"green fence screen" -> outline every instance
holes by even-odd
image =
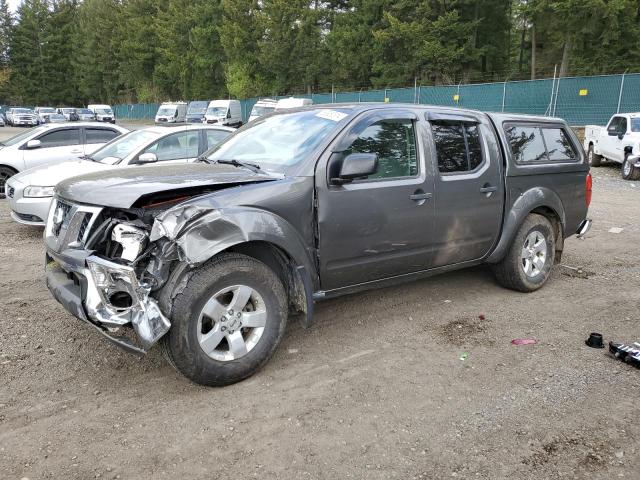
[[[402,88],[354,91],[300,95],[294,96],[312,99],[314,104],[365,102],[394,102],[454,106],[489,111],[519,113],[562,117],[574,126],[593,124],[605,125],[612,114],[619,112],[631,112],[640,111],[640,73],[633,74],[578,77],[478,84],[439,86],[421,86]],[[134,120],[152,120],[160,104],[122,104],[114,106],[116,118]],[[241,100],[243,120],[247,121],[257,97]],[[285,95],[271,98],[286,98]]]

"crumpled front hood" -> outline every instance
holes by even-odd
[[[186,164],[153,164],[145,166],[135,166],[93,173],[71,178],[58,184],[55,192],[61,197],[74,202],[118,208],[130,208],[143,196],[172,191],[192,192],[226,184],[233,185],[275,180],[279,178],[266,174],[257,174],[247,169],[228,165],[196,163]]]
[[[71,177],[83,174],[115,168],[114,166],[91,161],[78,159],[61,163],[53,163],[28,169],[15,175],[15,179],[26,185],[49,186],[54,186],[60,182]]]

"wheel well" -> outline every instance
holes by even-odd
[[[307,312],[307,300],[304,286],[301,278],[296,269],[297,265],[294,259],[285,251],[279,247],[271,243],[263,241],[250,241],[232,246],[224,251],[243,254],[253,258],[265,264],[275,272],[281,280],[288,294],[290,312],[294,313]]]
[[[555,244],[556,255],[555,256],[555,263],[560,263],[564,246],[564,239],[562,222],[559,216],[551,207],[537,207],[529,213],[534,213],[542,215],[550,221],[554,230]]]
[[[17,174],[19,172],[16,169],[8,165],[0,164],[0,168],[6,168],[14,172],[14,174]]]

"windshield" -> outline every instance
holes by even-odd
[[[160,107],[157,113],[158,116],[173,116],[176,112],[177,114],[177,109],[174,107]]]
[[[65,119],[64,115],[55,113],[57,114],[51,114],[49,118],[53,120],[58,119]]]
[[[13,113],[18,114],[29,114],[33,113],[32,110],[27,109],[23,108],[17,108],[13,110]]]
[[[46,107],[44,108],[40,108],[39,111],[41,113],[55,113],[55,109],[54,108],[50,108]]]
[[[193,102],[189,104],[188,110],[188,114],[193,115],[204,115],[207,109],[207,103],[205,102]]]
[[[349,114],[349,110],[343,109],[319,109],[278,115],[255,121],[247,128],[240,131],[221,144],[208,156],[208,160],[236,160],[242,162],[249,162],[280,171],[285,167],[294,165],[302,160],[334,129],[338,122]]]
[[[227,107],[209,107],[206,112],[206,115],[218,117],[222,117],[226,116],[227,111]]]
[[[35,136],[43,132],[48,129],[45,127],[37,127],[18,134],[14,136],[9,139],[2,142],[3,145],[9,146],[17,144],[26,139],[32,137],[30,136]]]
[[[640,132],[640,117],[636,118],[631,118],[631,131],[634,132]]]
[[[75,109],[71,108],[63,108],[62,111],[64,113],[71,113],[75,111]]]
[[[95,161],[112,165],[117,163],[133,152],[161,136],[163,134],[145,130],[139,130],[130,132],[112,141],[94,153],[90,155],[90,158]]]
[[[275,106],[260,106],[256,105],[252,108],[251,112],[251,116],[262,116],[266,115],[275,111]]]
[[[110,115],[112,114],[112,110],[107,108],[96,108],[95,111],[98,114],[106,114]]]
[[[91,115],[94,113],[87,109],[77,109],[77,113],[83,114],[87,114]]]

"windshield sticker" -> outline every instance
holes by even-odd
[[[348,115],[348,114],[333,110],[324,109],[317,112],[315,116],[333,121],[338,122],[343,119]]]

